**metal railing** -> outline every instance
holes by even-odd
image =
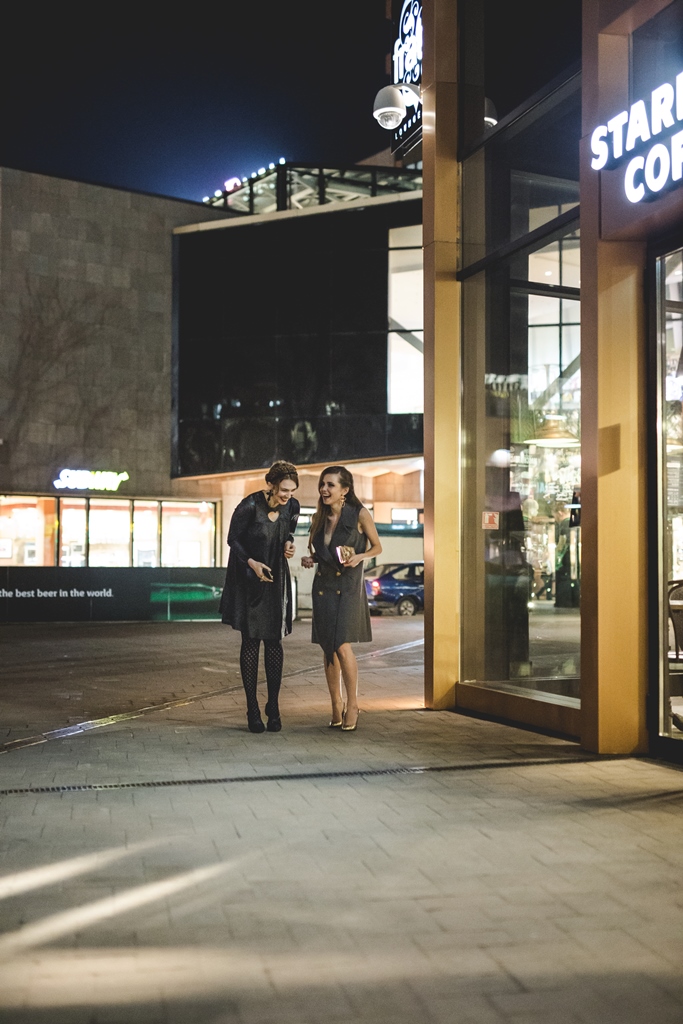
[[[306,419],[292,417],[188,418],[179,420],[178,444],[175,475],[184,476],[256,469],[270,466],[275,459],[286,459],[300,465],[304,464],[345,460],[421,454],[423,449],[423,416],[419,414],[337,414]]]
[[[419,191],[422,187],[422,171],[399,168],[368,166],[357,166],[345,168],[329,168],[313,165],[284,163],[275,165],[243,181],[242,185],[229,191],[225,190],[205,199],[206,205],[223,209],[234,215],[250,215],[301,209],[336,202],[348,203],[372,197]]]

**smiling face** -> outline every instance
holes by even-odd
[[[285,505],[293,495],[297,488],[297,484],[292,480],[288,479],[282,479],[279,483],[272,485],[272,493],[271,504],[276,501],[281,505]]]
[[[341,485],[339,474],[325,474],[320,485],[320,494],[323,504],[329,507],[330,506],[341,501],[342,497],[348,493],[349,488]]]

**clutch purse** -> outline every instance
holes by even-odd
[[[343,564],[347,562],[355,553],[354,549],[349,546],[345,546],[341,545],[336,547],[336,554],[339,562]]]

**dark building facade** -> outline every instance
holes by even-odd
[[[203,225],[176,231],[176,348],[174,473],[179,477],[228,473],[268,466],[277,456],[302,464],[422,454],[422,366],[423,346],[421,192],[404,194],[277,213],[225,221],[206,232]]]
[[[220,582],[220,503],[199,489],[187,499],[171,474],[172,232],[179,225],[219,219],[219,213],[200,204],[2,168],[0,185],[0,620],[121,619],[216,615]]]

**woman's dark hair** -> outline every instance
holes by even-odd
[[[273,487],[278,487],[282,480],[289,479],[293,481],[299,487],[299,479],[296,467],[291,463],[284,461],[276,461],[271,467],[265,477],[266,482]]]
[[[353,476],[347,468],[342,466],[331,466],[326,468],[321,472],[318,483],[319,498],[316,511],[312,517],[309,541],[315,536],[320,529],[326,516],[331,516],[331,508],[323,504],[320,492],[324,477],[329,474],[338,476],[341,486],[348,489],[344,502],[354,507],[362,507],[362,503],[355,493]]]

